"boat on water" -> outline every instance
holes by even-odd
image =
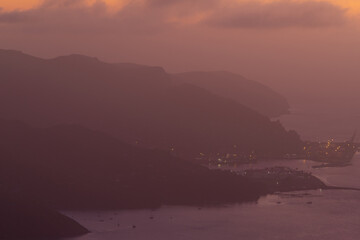
[[[359,144],[354,142],[357,133],[354,133],[350,140],[343,142],[335,142],[333,139],[326,142],[309,142],[304,146],[305,157],[307,160],[311,160],[321,162],[333,164],[346,164],[350,163],[355,154],[359,148]]]

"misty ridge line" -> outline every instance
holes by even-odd
[[[289,105],[282,96],[263,85],[234,74],[223,72],[212,72],[206,73],[198,72],[172,75],[165,72],[162,68],[128,64],[111,64],[102,62],[94,58],[78,55],[73,55],[46,60],[13,51],[2,50],[0,55],[3,74],[1,93],[7,101],[0,103],[0,111],[4,118],[19,120],[37,126],[49,126],[60,123],[75,123],[116,136],[129,143],[140,142],[145,146],[163,149],[177,149],[178,154],[190,156],[202,152],[231,150],[235,144],[243,147],[243,151],[257,150],[271,155],[283,153],[300,145],[300,137],[294,132],[285,130],[280,123],[271,121],[256,111],[275,116],[288,112]],[[281,141],[270,144],[261,134]]]
[[[53,61],[55,62],[62,59],[76,59],[79,61],[91,61],[95,63],[113,65],[123,69],[137,70],[141,71],[145,69],[156,71],[164,75],[168,75],[174,85],[186,84],[190,84],[198,86],[218,95],[223,97],[232,99],[269,117],[276,117],[289,112],[289,105],[284,97],[267,86],[261,83],[247,79],[241,75],[225,71],[198,71],[179,73],[167,73],[164,68],[157,66],[149,66],[126,62],[124,63],[113,63],[103,62],[99,59],[95,57],[91,57],[79,54],[74,54],[45,59],[28,55],[19,51],[11,50],[0,50],[5,54],[20,54],[27,58],[37,59],[39,61]],[[269,98],[265,101],[261,101],[257,97],[259,96]]]

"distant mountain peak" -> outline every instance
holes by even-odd
[[[0,62],[7,62],[10,60],[40,60],[40,58],[32,56],[28,54],[22,52],[22,51],[7,49],[0,49]]]

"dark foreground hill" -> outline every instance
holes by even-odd
[[[18,52],[1,50],[0,55],[0,97],[0,116],[9,119],[20,120],[35,126],[52,126],[58,124],[80,124],[86,127],[108,133],[128,143],[138,143],[143,146],[169,150],[180,156],[192,157],[200,152],[232,152],[237,145],[237,151],[248,152],[254,151],[269,156],[280,156],[284,154],[299,151],[302,146],[299,136],[294,132],[288,132],[277,122],[272,122],[266,117],[232,100],[220,97],[194,85],[186,84],[174,84],[170,75],[160,68],[128,64],[111,64],[102,62],[96,59],[79,55],[74,55],[47,60],[34,57]],[[261,100],[261,96],[255,98]]]
[[[53,210],[48,209],[38,204],[32,202],[28,199],[19,199],[19,197],[10,196],[0,191],[1,195],[0,200],[0,239],[5,240],[44,239],[44,240],[53,239],[58,239],[68,237],[73,237],[88,233],[89,231],[73,220]]]
[[[286,99],[281,95],[263,84],[244,78],[243,76],[228,72],[222,71],[216,71],[214,72],[190,72],[175,74],[172,75],[174,80],[180,83],[187,83],[195,85],[205,89],[220,96],[232,99],[241,104],[255,110],[260,113],[270,117],[276,117],[289,112],[289,105]]]
[[[137,148],[123,143],[112,137],[77,126],[60,126],[44,129],[33,128],[20,123],[0,120],[0,177],[1,187],[6,191],[13,193],[20,194],[57,209],[94,209],[147,208],[158,207],[164,204],[211,204],[237,202],[254,201],[267,192],[264,185],[229,172],[215,171],[175,158],[164,152]]]

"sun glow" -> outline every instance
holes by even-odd
[[[360,1],[358,0],[317,0],[323,2],[328,2],[339,6],[347,10],[349,15],[358,15],[360,12]]]

